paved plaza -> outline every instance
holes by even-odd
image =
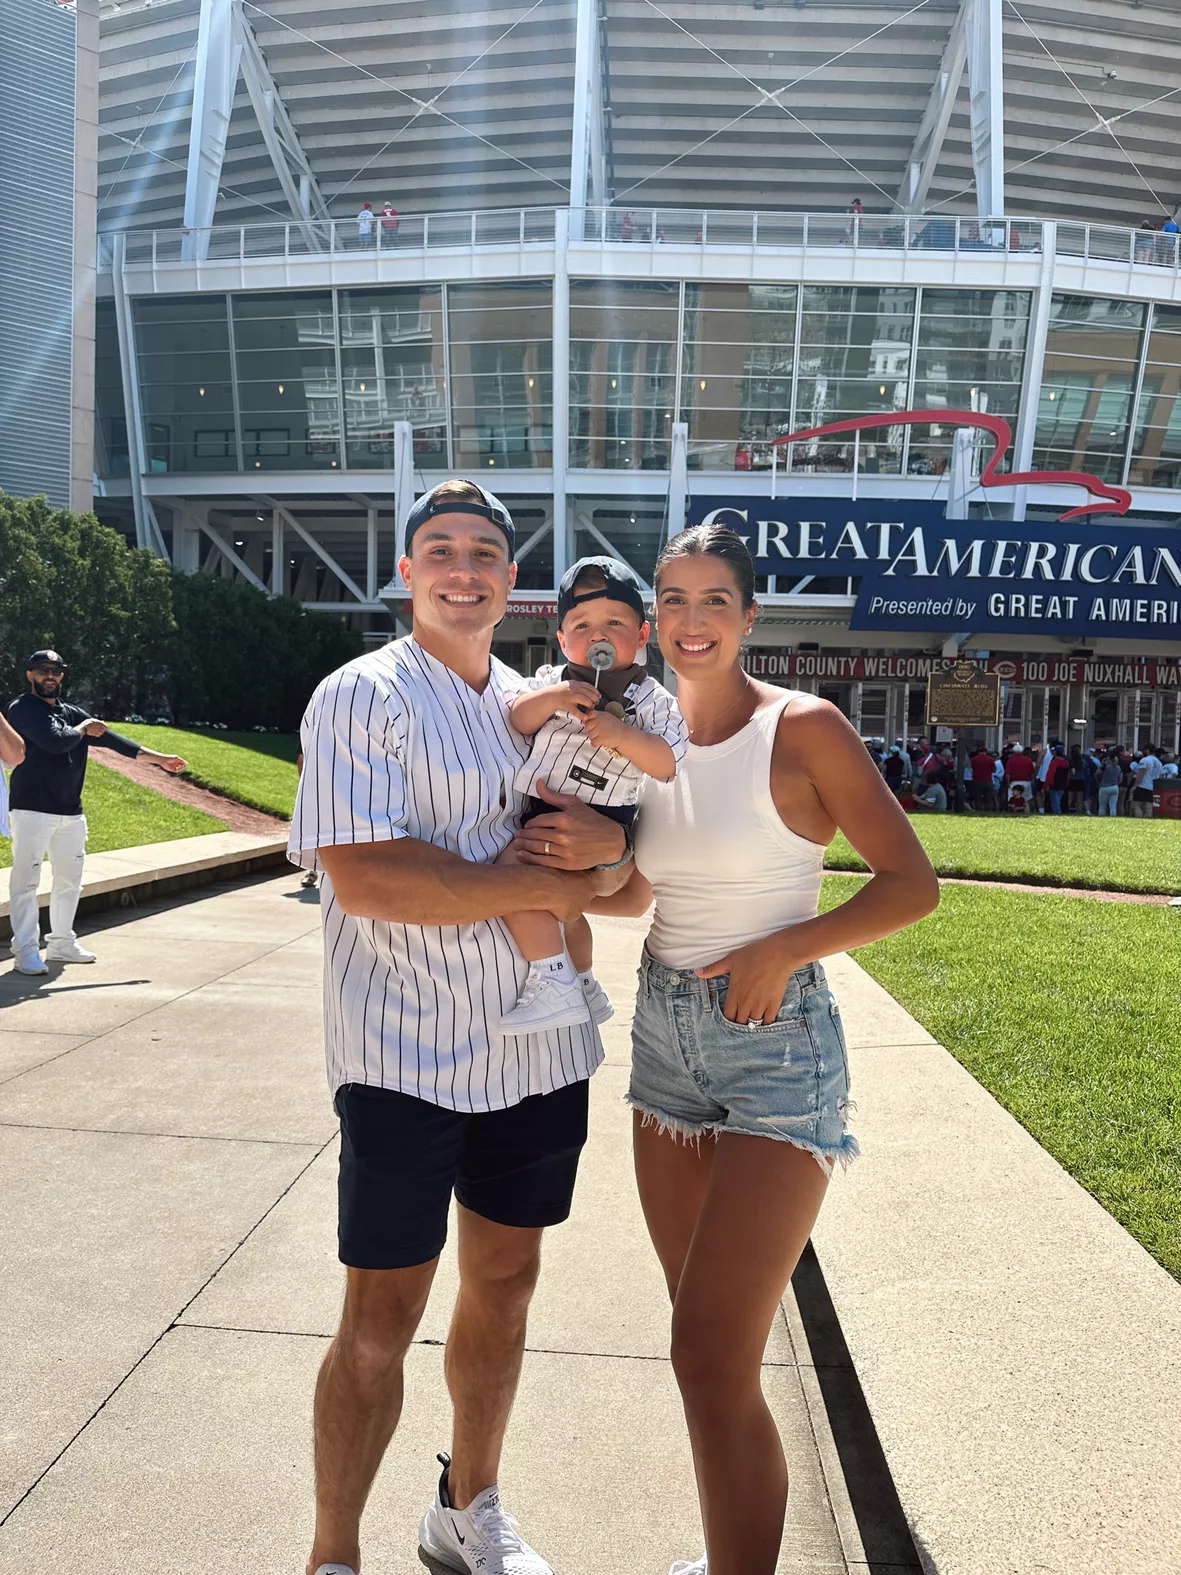
[[[326,1092],[321,1056],[319,911],[316,900],[288,873],[88,927],[98,965],[57,971],[44,982],[0,974],[0,1193],[5,1197],[0,1332],[0,1569],[30,1575],[159,1575],[230,1570],[301,1573],[311,1531],[310,1408],[314,1375],[337,1316],[343,1283],[334,1243],[336,1123]],[[640,920],[600,925],[601,972],[621,1010],[606,1030],[607,1064],[593,1080],[592,1131],[570,1225],[551,1232],[502,1477],[511,1507],[561,1575],[663,1575],[673,1559],[697,1556],[702,1541],[680,1406],[667,1356],[668,1312],[663,1284],[644,1231],[630,1171],[629,1115],[622,1104]],[[790,1298],[766,1349],[766,1388],[783,1430],[793,1471],[791,1522],[780,1568],[821,1575],[868,1569],[797,1308]],[[455,1273],[448,1253],[409,1364],[405,1418],[375,1487],[366,1522],[365,1575],[421,1575],[415,1527],[437,1478],[434,1454],[449,1443],[441,1358]],[[897,1537],[891,1565],[914,1558]]]
[[[231,1570],[300,1575],[311,1529],[310,1412],[313,1377],[337,1317],[343,1280],[334,1245],[335,1126],[321,1060],[318,900],[286,872],[83,924],[100,962],[35,980],[0,971],[0,1569],[3,1575],[220,1575]],[[806,1575],[967,1575],[1181,1575],[1181,1288],[908,1013],[847,956],[826,963],[846,1024],[863,1159],[836,1181],[766,1352],[765,1386],[785,1439],[794,1483],[781,1571]],[[673,1559],[697,1556],[701,1535],[679,1402],[667,1357],[668,1307],[634,1194],[625,1089],[631,999],[644,921],[597,921],[599,969],[620,1011],[605,1031],[607,1063],[592,1081],[592,1128],[570,1224],[550,1233],[502,1479],[511,1505],[560,1575],[664,1575]],[[441,1358],[455,1276],[449,1252],[408,1364],[408,1406],[367,1511],[365,1575],[420,1573],[415,1531],[448,1436]]]

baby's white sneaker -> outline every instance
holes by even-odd
[[[517,1005],[501,1019],[500,1030],[507,1035],[536,1033],[590,1021],[591,1013],[582,987],[576,978],[571,982],[565,982],[549,974],[538,973],[532,966]]]
[[[603,1024],[614,1016],[615,1009],[607,993],[592,972],[588,970],[578,976],[581,987],[593,1022],[597,1025]]]
[[[420,1548],[437,1562],[462,1575],[553,1575],[550,1565],[519,1535],[518,1522],[502,1508],[497,1484],[485,1489],[464,1511],[452,1507],[448,1491],[449,1456],[438,1455],[443,1470],[433,1503],[419,1525]]]
[[[670,1568],[669,1575],[708,1575],[708,1563],[707,1558],[704,1554],[698,1561],[676,1561]]]

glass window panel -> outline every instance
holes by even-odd
[[[664,510],[662,506],[653,506],[653,500],[646,498],[630,503],[625,500],[605,500],[575,504],[575,556],[600,555],[605,551],[601,537],[605,537],[619,555],[633,567],[646,583],[650,584],[664,531]],[[598,535],[586,528],[584,521],[593,523]]]
[[[236,472],[238,465],[226,297],[220,296],[140,299],[132,303],[144,425],[145,467],[151,472]]]
[[[552,341],[552,283],[547,280],[449,286],[447,295],[450,337],[453,344],[468,344],[483,341]]]
[[[1132,445],[1133,456],[1128,481],[1137,485],[1175,487],[1181,484],[1181,308],[1158,307],[1153,314],[1153,325],[1148,347],[1148,359],[1137,412],[1137,426]]]
[[[139,298],[134,303],[134,316],[137,330],[141,327],[153,327],[158,325],[205,324],[224,327],[226,321],[225,296],[218,294],[205,294],[198,296],[163,296]]]
[[[334,346],[313,343],[284,349],[276,349],[245,351],[239,346],[235,348],[238,380],[245,382],[268,381],[274,387],[280,383],[321,375],[335,379],[336,355]]]
[[[362,468],[393,468],[394,422],[406,420],[413,427],[415,463],[431,468],[447,465],[446,416],[446,378],[441,287],[432,285],[339,291],[338,311],[342,344],[341,354],[349,464]]]
[[[96,301],[95,337],[95,470],[102,478],[129,475],[129,451],[123,387],[114,300],[107,299]]]
[[[331,291],[313,292],[288,292],[270,297],[238,296],[233,297],[233,313],[235,348],[238,355],[253,351],[287,351],[318,347],[332,349],[335,344],[335,329]]]

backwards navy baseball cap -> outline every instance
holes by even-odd
[[[450,483],[441,483],[414,503],[407,516],[405,534],[405,552],[409,554],[413,536],[420,527],[433,517],[446,513],[464,513],[487,519],[497,525],[507,539],[510,560],[515,556],[515,530],[511,515],[505,505],[493,494],[475,482],[465,482],[479,497],[465,497],[446,494],[440,495],[440,489]]]
[[[568,611],[583,603],[604,598],[624,603],[635,611],[643,622],[648,617],[643,583],[633,569],[615,558],[607,556],[591,556],[580,559],[567,570],[560,583],[557,602],[557,619],[560,627]],[[579,593],[579,583],[585,576],[594,585]]]

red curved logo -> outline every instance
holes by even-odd
[[[1004,418],[972,411],[942,409],[880,413],[801,430],[774,440],[773,447],[783,446],[809,439],[887,426],[923,424],[935,424],[983,429],[995,438],[993,451],[978,479],[981,488],[1035,484],[1072,484],[1084,487],[1092,500],[1059,516],[1059,524],[1084,515],[1104,513],[1125,514],[1131,506],[1133,496],[1127,489],[1110,485],[1091,473],[1071,471],[1036,471],[998,475],[997,471],[1012,443],[1012,430]]]

